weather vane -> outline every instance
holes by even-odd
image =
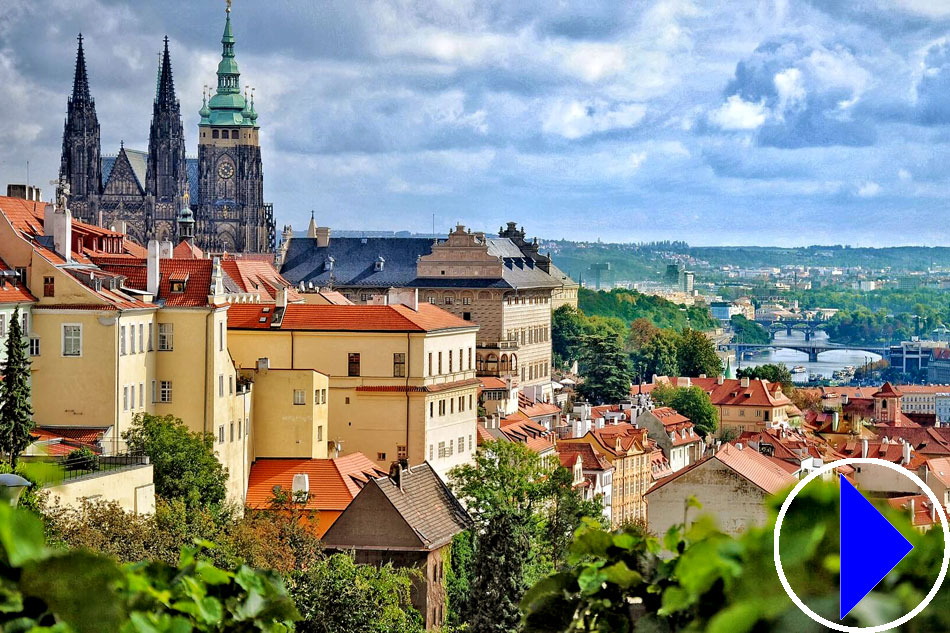
[[[231,8],[232,0],[226,0],[227,8],[226,7],[226,12],[229,13],[231,12]]]

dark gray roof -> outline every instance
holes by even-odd
[[[378,478],[374,481],[425,546],[431,548],[439,547],[450,541],[454,535],[470,527],[471,519],[463,507],[427,462],[401,471],[401,486],[397,485],[389,476]]]
[[[383,288],[387,287],[492,288],[558,288],[562,283],[536,267],[532,259],[524,256],[515,244],[506,238],[489,238],[489,253],[505,260],[502,279],[420,278],[416,277],[418,257],[431,254],[433,241],[426,238],[349,238],[331,237],[328,247],[320,247],[314,238],[291,238],[281,273],[287,280],[296,285],[302,281],[317,286],[330,285],[331,279],[335,287],[360,287]],[[377,270],[376,263],[382,257],[382,270]]]
[[[144,191],[147,165],[147,152],[137,150],[125,149],[126,153]],[[190,199],[198,202],[199,182],[198,158],[186,158],[186,170]],[[103,184],[107,183],[115,163],[117,155],[106,155],[101,158],[102,168],[102,180]]]

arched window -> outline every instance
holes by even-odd
[[[509,358],[507,354],[503,354],[501,357],[500,368],[500,373],[507,373],[509,369]]]

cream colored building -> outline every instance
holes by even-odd
[[[452,467],[470,460],[475,449],[478,380],[475,376],[476,336],[477,326],[426,303],[412,307],[405,305],[329,305],[289,304],[285,306],[233,305],[229,311],[229,345],[235,361],[242,369],[264,364],[272,370],[314,370],[329,377],[328,439],[344,454],[361,452],[385,469],[397,459],[407,459],[411,465],[429,461],[442,476]]]
[[[550,402],[554,396],[551,386],[551,311],[560,304],[577,302],[577,284],[554,266],[550,258],[539,253],[537,243],[525,240],[525,233],[510,222],[495,238],[457,226],[444,241],[418,238],[331,238],[330,229],[311,224],[307,238],[296,238],[286,232],[281,253],[281,273],[306,295],[330,287],[359,304],[371,303],[394,287],[418,289],[419,298],[480,326],[477,341],[476,370],[479,376],[505,378],[510,376],[525,395],[534,400]]]

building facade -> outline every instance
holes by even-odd
[[[179,101],[176,96],[167,37],[159,66],[147,152],[121,147],[115,156],[101,156],[100,127],[89,82],[81,35],[79,41],[72,94],[68,99],[60,172],[72,214],[85,223],[109,227],[126,234],[143,246],[150,239],[179,241],[177,218],[182,206],[191,206],[197,223],[194,238],[200,248],[216,251],[263,253],[273,252],[276,238],[272,206],[263,201],[263,177],[257,117],[252,98],[241,94],[239,70],[234,55],[235,40],[231,25],[229,7],[222,41],[222,57],[217,70],[217,92],[200,109],[198,159],[187,158]]]
[[[479,326],[475,368],[479,376],[511,378],[519,389],[534,400],[550,402],[554,395],[551,385],[551,314],[553,307],[576,300],[576,283],[553,266],[550,258],[539,253],[537,242],[525,240],[525,233],[510,222],[495,238],[457,226],[445,240],[402,238],[331,238],[330,230],[311,223],[307,238],[294,238],[290,232],[280,248],[281,273],[304,293],[304,297],[328,287],[343,293],[355,303],[371,303],[394,287],[418,290],[420,300],[439,307]]]

